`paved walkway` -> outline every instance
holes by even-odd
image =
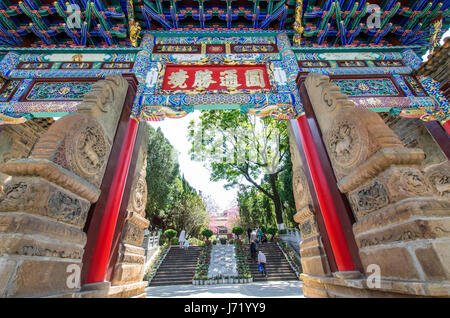
[[[266,282],[257,282],[245,284],[226,284],[199,286],[195,285],[182,285],[160,286],[154,286],[146,288],[147,298],[169,298],[173,297],[188,298],[242,298],[257,297],[280,298],[303,298],[302,289],[301,290],[302,282],[300,281],[270,281]]]

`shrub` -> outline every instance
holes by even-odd
[[[176,236],[177,234],[177,232],[176,231],[172,229],[169,229],[164,232],[164,236],[170,240]]]
[[[243,234],[244,231],[242,227],[236,226],[238,227],[233,227],[232,232],[234,234],[238,236],[238,237]]]
[[[217,244],[217,240],[214,239],[213,241],[213,245],[216,245]]]
[[[278,230],[278,228],[274,226],[272,226],[268,228],[267,231],[268,234],[272,235],[272,239],[273,237],[273,236],[277,234]]]
[[[229,242],[229,244],[234,244],[234,239],[230,239]]]
[[[196,238],[189,238],[188,240],[190,245],[194,245],[199,246],[203,245],[203,242],[200,240]]]
[[[226,238],[220,238],[220,243],[222,244],[226,244],[227,240]]]
[[[202,235],[207,239],[208,239],[213,235],[213,231],[208,229],[206,229],[202,231],[201,234]]]
[[[171,242],[172,245],[178,245],[179,244],[179,240],[176,238],[172,238],[170,242]]]
[[[287,230],[285,229],[283,229],[278,232],[281,234],[286,234],[287,232]]]

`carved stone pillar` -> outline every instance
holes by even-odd
[[[0,252],[2,263],[7,266],[0,267],[0,275],[2,279],[1,292],[3,297],[28,296],[42,296],[64,294],[76,291],[76,287],[67,283],[69,266],[75,266],[75,272],[81,269],[81,262],[86,236],[82,230],[91,203],[97,200],[99,193],[98,186],[109,155],[110,143],[101,126],[95,119],[87,115],[74,114],[66,116],[55,122],[36,144],[29,158],[8,161],[0,167],[0,171],[10,176],[3,186],[3,194],[0,198],[1,237]]]
[[[314,211],[312,199],[300,154],[295,136],[290,122],[287,123],[293,174],[293,191],[297,213],[294,216],[294,221],[298,223],[302,240],[300,244],[300,249],[301,261],[303,273],[322,276],[330,276],[331,272],[322,241],[322,239],[317,222],[316,215]],[[303,292],[305,296],[312,297],[326,297],[326,293],[321,289],[316,288],[313,286],[304,285]]]
[[[112,286],[110,292],[109,297],[124,297],[144,295],[144,291],[146,284],[143,280],[144,273],[145,251],[142,247],[144,236],[144,230],[148,227],[150,223],[145,217],[145,210],[147,199],[146,169],[147,165],[147,143],[149,136],[148,128],[146,123],[142,123],[140,127],[143,131],[142,141],[139,150],[130,197],[127,208],[125,223],[123,227],[118,257],[115,265],[111,282]]]
[[[381,288],[364,286],[379,291],[416,295],[448,296],[450,289],[450,255],[450,202],[433,193],[432,186],[428,180],[437,180],[434,187],[445,191],[447,183],[443,166],[428,170],[426,178],[419,165],[425,159],[422,149],[406,148],[394,133],[374,111],[355,108],[339,90],[336,86],[331,84],[326,76],[310,74],[305,82],[323,135],[325,144],[337,179],[339,190],[347,195],[357,221],[353,226],[353,230],[364,269],[373,263],[379,267],[381,278]]]
[[[80,104],[80,113],[67,115],[54,122],[48,129],[45,125],[39,124],[45,131],[34,130],[35,136],[32,140],[38,139],[36,143],[32,142],[28,145],[14,144],[10,150],[21,153],[13,156],[21,159],[9,159],[0,166],[0,171],[8,176],[2,187],[3,191],[0,195],[0,296],[5,297],[74,296],[79,297],[89,293],[79,293],[79,281],[86,238],[83,230],[91,203],[97,202],[100,192],[100,186],[110,154],[112,139],[114,135],[112,128],[117,121],[116,108],[122,108],[121,94],[126,87],[120,86],[121,76],[113,75],[96,84],[95,97],[87,95],[85,103]],[[36,120],[24,123],[34,128]],[[8,130],[17,130],[15,126]]]

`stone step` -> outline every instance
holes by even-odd
[[[154,276],[153,279],[166,278],[174,278],[185,279],[183,278],[192,279],[193,276],[194,278],[194,272],[178,273],[167,273],[161,272],[163,273],[159,273]]]
[[[188,278],[179,278],[176,277],[172,278],[164,278],[152,279],[152,282],[151,280],[150,284],[155,283],[165,283],[180,282],[191,282],[192,284],[192,277]]]
[[[164,264],[164,263],[160,265],[160,268],[165,268],[169,267],[174,269],[178,268],[182,269],[183,268],[194,268],[196,267],[196,263],[184,264],[172,263],[168,263]]]
[[[176,285],[192,285],[192,281],[190,279],[189,281],[185,280],[179,280],[181,281],[163,282],[157,282],[151,281],[149,285],[150,286],[159,286]]]

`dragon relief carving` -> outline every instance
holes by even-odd
[[[389,202],[388,193],[384,185],[376,181],[375,182],[351,195],[350,198],[352,205],[358,212],[362,212],[363,215],[367,213],[378,209],[388,204]]]
[[[450,199],[450,161],[446,161],[441,163],[428,166],[424,170],[425,179],[427,183],[432,189],[434,194],[440,198]]]
[[[81,132],[80,136],[77,142],[77,147],[75,151],[75,154],[77,165],[82,172],[87,175],[94,175],[100,171],[101,171],[107,160],[107,150],[105,138],[99,128],[90,126],[86,130]]]

